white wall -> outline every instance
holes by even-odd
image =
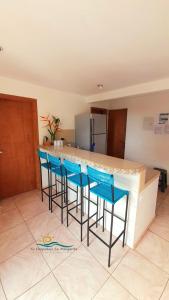
[[[143,125],[145,117],[155,117],[157,113],[164,112],[169,113],[169,91],[165,91],[161,92],[158,92],[117,99],[112,100],[95,102],[90,104],[92,106],[103,107],[113,109],[124,108],[128,108],[127,129],[126,133],[126,137],[125,158],[138,161],[143,163],[149,166],[155,166],[167,169],[169,174],[169,135],[155,135],[153,130],[145,130]]]
[[[39,130],[40,142],[42,142],[42,138],[46,133],[46,129],[42,127],[42,122],[40,122],[39,116],[51,113],[58,116],[61,120],[62,125],[60,126],[64,129],[74,129],[74,115],[86,111],[88,107],[83,97],[77,94],[67,93],[44,87],[39,86],[24,82],[2,77],[0,77],[0,93],[9,94],[19,96],[23,96],[37,99],[38,111]]]

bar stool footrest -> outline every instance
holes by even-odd
[[[63,209],[67,207],[66,203],[65,206],[62,207],[61,205],[52,199],[52,203],[53,201],[58,207],[62,209],[63,207]],[[68,203],[68,206],[75,202],[76,200],[75,201]],[[53,198],[56,199],[58,197]]]
[[[93,225],[89,227],[89,231],[94,235],[101,241],[109,248],[112,248],[123,234],[124,234],[124,230],[118,235],[111,245],[110,245],[107,243],[99,236],[92,230],[91,231],[91,227],[95,224],[97,224],[95,223],[93,224],[91,224]]]
[[[80,203],[78,203],[78,204],[68,210],[68,213],[72,210],[76,208],[82,204]],[[71,202],[71,204],[72,204],[78,200],[74,200],[76,201]]]
[[[86,223],[88,220],[89,219],[95,216],[97,214],[95,213],[91,216],[82,222],[73,215],[72,213],[68,212],[68,214],[74,218],[78,223],[82,225]]]
[[[95,223],[98,223],[102,218],[103,220],[103,216],[102,216],[99,218],[93,223],[89,226],[89,229],[95,225],[97,224]],[[96,212],[95,214],[97,214]],[[90,218],[89,217],[89,219],[90,219]]]
[[[52,195],[51,198],[51,199],[54,203],[54,199],[58,198],[60,196],[65,194],[65,192],[63,191],[59,191],[61,192],[57,192],[57,193]]]
[[[49,193],[45,191],[45,190],[49,189],[48,190],[52,187],[56,185],[54,184],[51,186],[49,186],[42,188],[42,192],[46,195],[49,196]]]
[[[113,217],[115,217],[119,219],[124,222],[126,222],[124,221],[126,220],[121,217],[115,214],[113,214]],[[107,210],[109,209],[104,208],[105,211],[111,214],[111,211]]]

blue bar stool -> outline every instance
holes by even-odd
[[[88,199],[84,194],[84,188],[89,185],[88,184],[88,178],[86,174],[82,172],[81,171],[81,165],[64,159],[63,164],[66,170],[66,175],[70,172],[74,174],[70,176],[66,176],[66,194],[67,204],[71,204],[72,204],[76,201],[76,205],[72,206],[74,207],[69,208],[69,205],[67,205],[67,227],[69,224],[69,215],[73,217],[80,225],[81,230],[80,234],[81,240],[82,242],[83,236],[83,226],[88,220],[88,216],[84,221],[84,198]],[[71,202],[69,203],[68,198],[68,189],[72,189],[68,184],[69,182],[77,187],[77,200]],[[76,213],[79,207],[81,211],[80,214],[80,221],[72,212],[72,210],[76,209]],[[78,198],[79,188],[80,190],[80,203],[78,203]],[[91,216],[91,218],[95,216],[97,212]]]
[[[88,218],[87,241],[87,246],[89,246],[89,232],[93,233],[93,234],[109,248],[108,263],[108,267],[110,267],[111,250],[112,248],[122,235],[123,235],[123,241],[122,245],[124,248],[125,242],[126,226],[127,222],[128,200],[129,193],[127,190],[123,190],[118,188],[114,186],[114,178],[112,174],[108,174],[95,169],[88,166],[87,168],[89,184],[89,197],[88,212],[88,216],[90,216],[90,193],[92,193],[104,201],[103,204],[103,215],[98,219],[91,226],[89,222],[91,218]],[[106,242],[92,230],[92,227],[96,224],[102,219],[103,221],[103,232],[104,230],[104,224],[105,212],[106,212],[110,213],[111,217],[110,228],[110,236],[109,243]],[[114,216],[124,222],[124,228],[115,240],[112,242],[113,220]],[[126,197],[125,214],[125,215],[124,219],[114,213],[114,207],[116,203],[120,200],[124,201],[124,197]],[[107,202],[111,204],[111,209],[110,211],[106,208],[105,207],[105,202]],[[95,183],[96,181],[96,185],[92,187],[90,187],[90,183],[94,181]]]
[[[38,155],[39,159],[40,173],[40,178],[41,190],[41,194],[42,202],[44,198],[43,199],[44,194],[49,198],[50,181],[49,178],[49,165],[48,160],[47,153],[42,151],[38,149]],[[43,168],[47,170],[48,178],[48,183],[47,187],[43,187],[42,170]],[[49,203],[49,211],[50,209],[50,201]]]
[[[53,210],[53,203],[55,203],[61,210],[61,223],[63,223],[63,211],[67,206],[66,201],[66,197],[65,180],[66,172],[64,167],[61,163],[61,159],[52,155],[48,154],[49,170],[50,189],[49,198],[51,213]],[[56,175],[55,176],[55,180],[56,190],[53,194],[52,187],[52,174]],[[60,204],[54,200],[59,197],[60,197],[61,195],[61,204]],[[57,181],[60,185],[60,191],[58,190],[57,185]],[[70,172],[67,174],[70,175]]]

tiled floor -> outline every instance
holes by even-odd
[[[89,300],[87,299],[106,300],[112,299],[119,300],[132,300],[136,299],[141,300],[154,300],[158,299],[165,300],[169,300],[169,192],[162,194],[159,193],[157,205],[157,217],[142,240],[134,251],[129,249],[128,247],[122,248],[120,242],[112,249],[111,267],[107,269],[107,248],[94,237],[91,237],[91,243],[89,249],[86,245],[85,227],[84,230],[84,241],[80,244],[79,237],[79,225],[75,222],[71,220],[68,228],[60,223],[60,212],[59,208],[55,208],[52,215],[48,210],[47,201],[41,202],[39,191],[33,191],[0,201],[0,300],[12,300],[16,299],[21,300],[35,300],[80,299]],[[50,242],[50,236],[53,240],[68,246],[73,246],[71,251],[64,248],[57,247],[48,249],[38,248],[37,243],[42,243],[44,235]]]

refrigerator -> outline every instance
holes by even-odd
[[[84,113],[75,116],[75,144],[78,148],[94,152],[105,154],[107,153],[107,115],[103,114],[98,114]]]

